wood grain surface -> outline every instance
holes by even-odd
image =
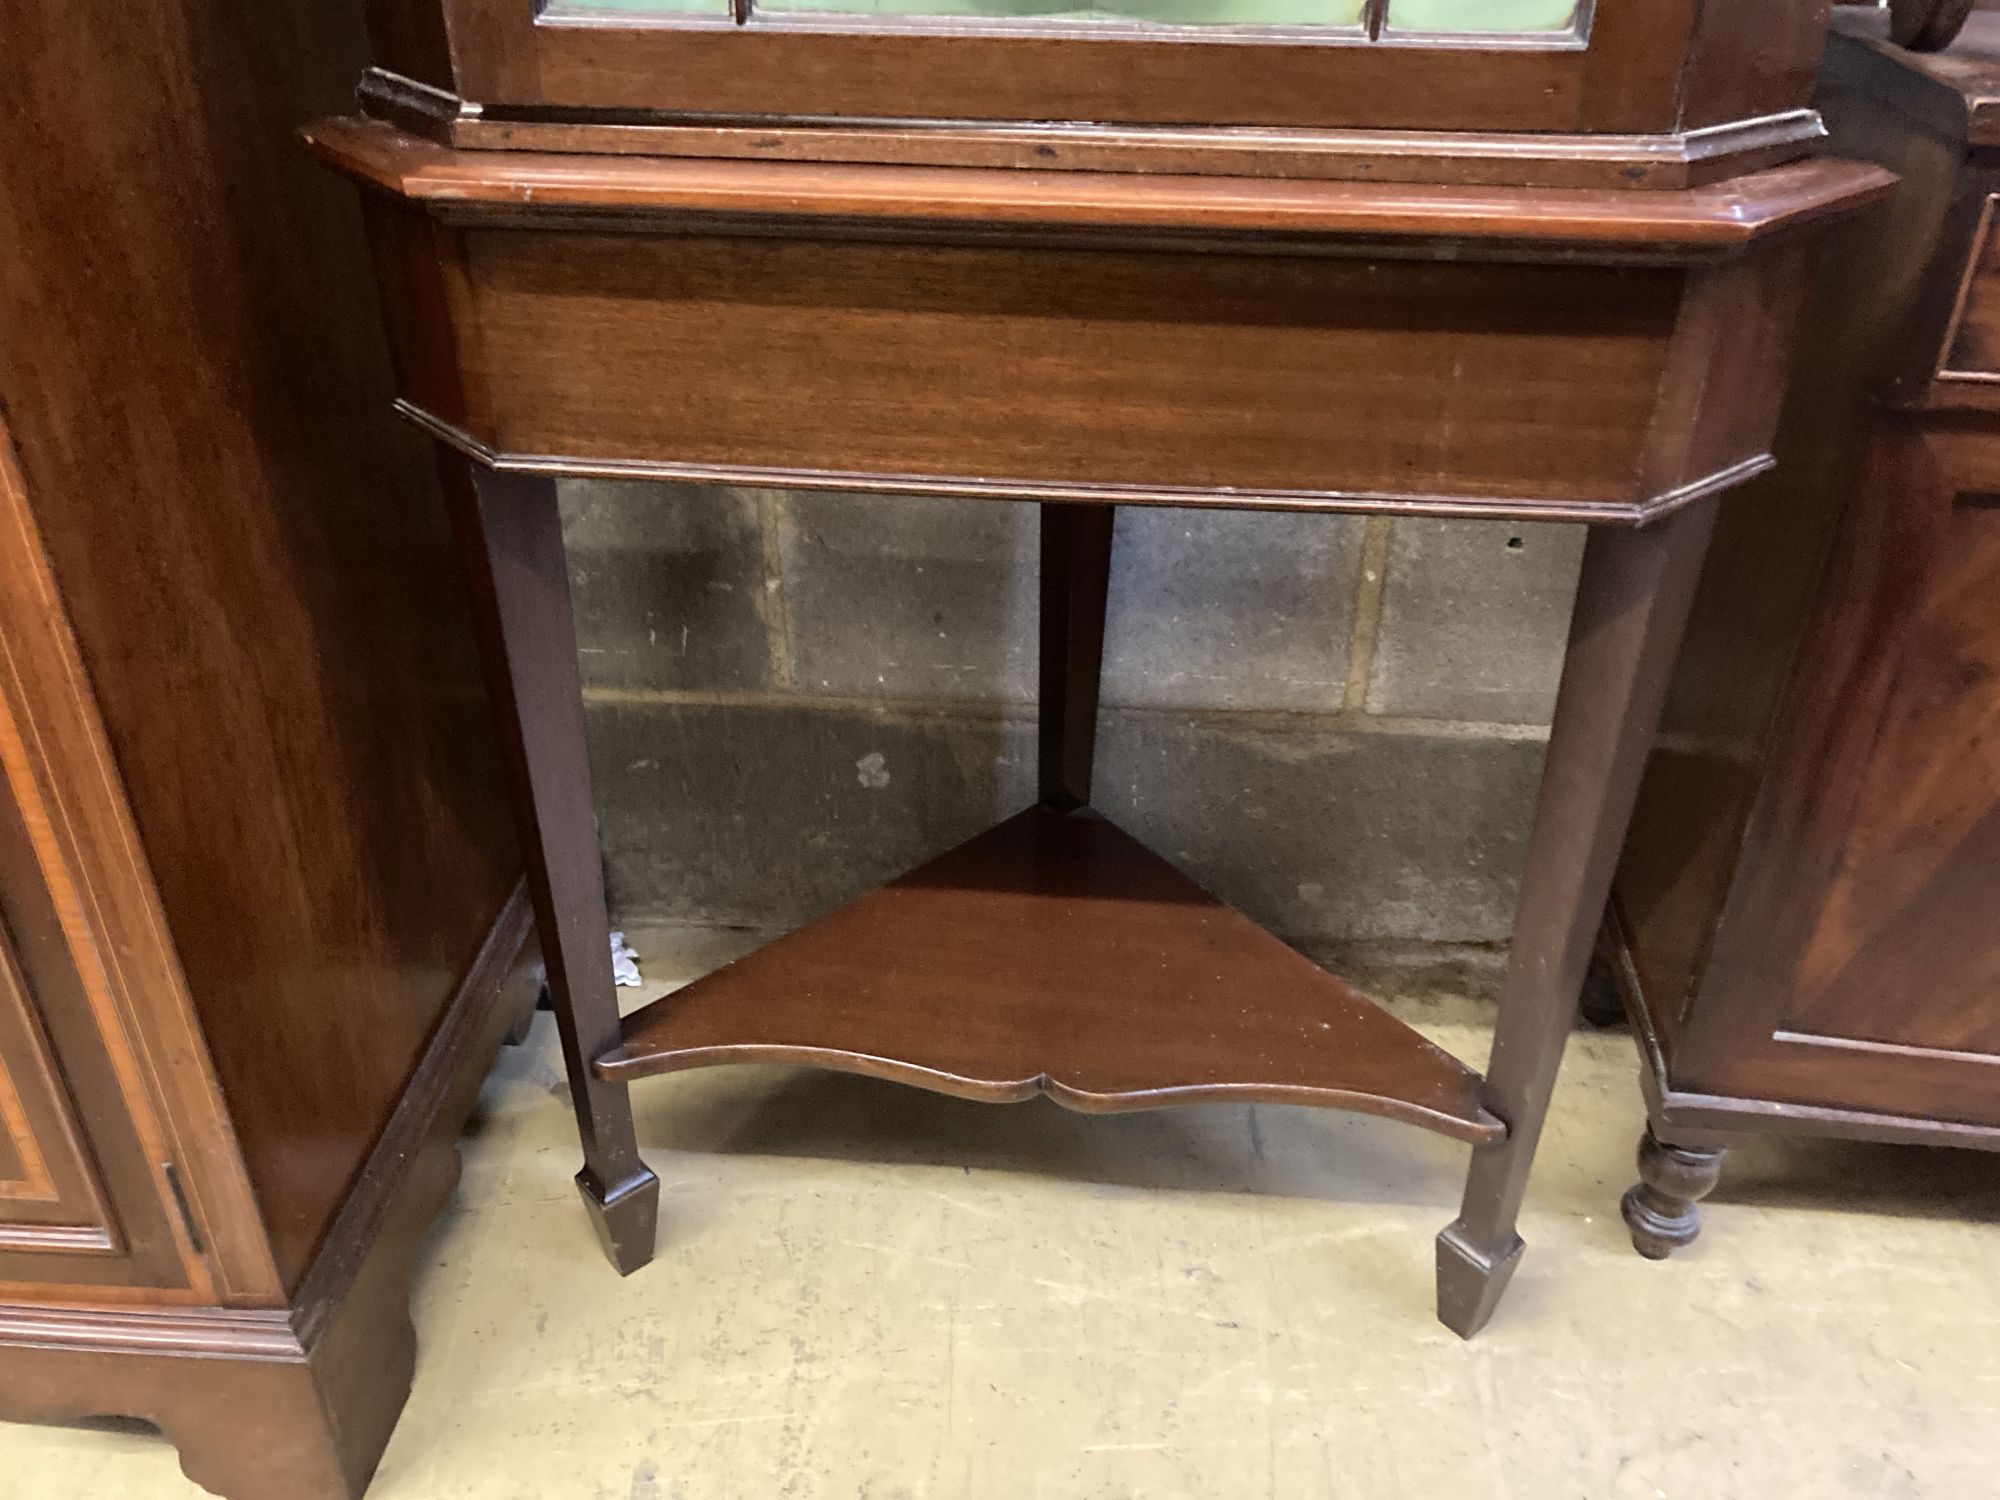
[[[1074,1110],[1108,1112],[1218,1100],[1329,1105],[1397,1118],[1473,1143],[1500,1138],[1504,1128],[1479,1105],[1477,1074],[1212,896],[1097,814],[1033,808],[884,887],[625,1019],[624,1045],[600,1059],[597,1071],[614,1080],[726,1062],[798,1062],[881,1077],[985,1102],[1019,1102],[1043,1093]]]
[[[466,426],[500,452],[980,481],[997,493],[1018,482],[1217,491],[1216,499],[1324,491],[1515,497],[1526,511],[1568,502],[1639,502],[1642,461],[1680,304],[1683,272],[1655,267],[1515,266],[996,246],[900,245],[797,239],[475,230],[464,233],[465,292],[454,334],[473,408]]]
[[[516,208],[783,217],[787,220],[837,219],[1173,230],[1182,234],[1231,232],[1498,240],[1506,243],[1670,247],[1689,253],[1738,249],[1761,236],[1851,209],[1890,190],[1894,178],[1878,168],[1831,160],[1797,162],[1679,193],[1644,193],[1608,189],[1494,188],[1460,184],[1346,182],[801,162],[727,161],[530,152],[454,150],[380,121],[332,117],[309,126],[305,140],[331,164],[388,192],[453,211]]]
[[[1838,152],[1891,165],[1903,178],[1893,201],[1835,239],[1805,327],[1798,377],[1774,446],[1781,466],[1725,511],[1618,878],[1619,972],[1644,1042],[1653,1120],[1673,1146],[1723,1144],[1732,1133],[1766,1130],[1993,1147],[2000,1142],[2000,984],[1987,917],[2000,895],[2000,644],[1991,603],[2000,571],[2000,422],[1993,409],[2000,365],[1992,202],[2000,172],[1991,144],[2000,15],[1976,15],[1948,52],[1917,56],[1864,33],[1833,38],[1822,101]],[[1879,16],[1842,16],[1842,32],[1879,28]]]
[[[455,148],[480,149],[1080,171],[1105,171],[1526,187],[1676,190],[1715,182],[1804,157],[1825,134],[1818,112],[1805,108],[1667,134],[1561,135],[1497,131],[1291,130],[1243,127],[1138,127],[1082,123],[925,121],[777,124],[490,118],[448,93],[418,90],[407,80],[373,69],[358,94],[365,112]]]
[[[1916,418],[1894,417],[1876,428],[1805,638],[1812,670],[1797,676],[1769,752],[1768,789],[1749,828],[1744,859],[1721,918],[1696,1012],[1674,1051],[1676,1083],[1692,1091],[1985,1124],[2000,1123],[1994,1084],[2000,1077],[2000,970],[1987,935],[2000,859],[1999,640],[1990,599],[2000,583],[2000,507],[1988,493],[1961,487],[1952,450],[1992,445],[1989,432],[1928,433]]]
[[[11,86],[0,97],[10,149],[0,160],[0,387],[27,491],[69,614],[284,1287],[298,1281],[513,879],[513,853],[474,649],[430,456],[389,414],[392,382],[361,224],[350,193],[302,160],[294,132],[312,114],[341,106],[366,58],[359,11],[292,0],[135,10],[111,0],[76,0],[57,9],[0,0]]]

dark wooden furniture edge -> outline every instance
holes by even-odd
[[[1078,1114],[1109,1114],[1218,1103],[1294,1105],[1372,1115],[1425,1129],[1471,1146],[1503,1139],[1506,1125],[1483,1106],[1470,1118],[1414,1107],[1385,1095],[1341,1088],[1294,1087],[1246,1082],[1112,1092],[1087,1091],[1068,1085],[1048,1071],[1018,1080],[979,1078],[947,1072],[861,1049],[742,1043],[664,1052],[621,1049],[600,1057],[594,1065],[598,1075],[621,1083],[667,1073],[738,1064],[778,1064],[807,1067],[883,1080],[977,1103],[1015,1104],[1043,1097]]]
[[[1767,471],[1775,462],[1767,452],[1713,474],[1642,501],[1610,500],[1599,502],[1539,501],[1531,498],[1401,494],[1392,492],[1223,490],[1096,483],[1076,484],[947,476],[893,474],[499,453],[456,426],[399,397],[395,409],[427,434],[485,469],[500,473],[554,477],[698,483],[992,499],[1291,511],[1577,522],[1642,527]]]
[[[1890,35],[1898,45],[1916,51],[1936,51],[1949,47],[1959,34],[1975,7],[1976,0],[1889,0]]]
[[[273,1500],[317,1486],[362,1495],[407,1398],[417,1354],[409,1310],[410,1281],[423,1240],[456,1186],[459,1167],[456,1139],[501,1042],[536,1001],[527,961],[536,951],[531,907],[524,883],[517,884],[452,996],[399,1101],[350,1189],[289,1307],[137,1310],[106,1307],[0,1304],[0,1413],[6,1420],[60,1422],[103,1416],[138,1417],[155,1424],[180,1450],[182,1468],[191,1480],[232,1500]],[[303,1439],[301,1433],[325,1434],[325,1445]]]
[[[1827,47],[1823,78],[1834,83],[1868,85],[1872,94],[1943,134],[1957,137],[1974,146],[2000,144],[2000,87],[1994,87],[1992,65],[1946,54],[1913,52],[1896,46],[1889,39],[1885,16],[1859,6],[1836,9],[1833,41],[1850,45]],[[1985,54],[2000,44],[2000,12],[1971,15],[1962,33]],[[1892,78],[1899,87],[1881,87]]]
[[[344,1297],[365,1271],[356,1249],[375,1255],[392,1238],[383,1232],[412,1173],[434,1163],[449,1175],[436,1184],[430,1219],[447,1199],[458,1175],[457,1137],[502,1043],[535,1005],[539,988],[522,970],[535,953],[533,912],[524,881],[517,880],[445,1011],[384,1129],[366,1160],[294,1298],[295,1324],[308,1349],[317,1346]]]
[[[1740,251],[1760,238],[1860,207],[1894,188],[1894,175],[1876,166],[1822,159],[1797,162],[1712,185],[1668,193],[1106,173],[1038,172],[993,168],[680,159],[593,154],[453,150],[384,122],[339,117],[308,126],[303,139],[323,160],[366,185],[427,206],[441,217],[476,219],[521,213],[654,214],[887,224],[949,224],[1172,232],[1180,236],[1251,234],[1489,243],[1665,251],[1681,261]]]
[[[2000,1127],[1696,1092],[1672,1087],[1670,1058],[1647,1005],[1628,942],[1626,924],[1615,897],[1607,910],[1599,953],[1608,961],[1642,1056],[1640,1082],[1652,1130],[1663,1143],[1696,1148],[1723,1148],[1733,1143],[1742,1130],[1775,1124],[1788,1133],[1892,1143],[1936,1145],[2000,1151]]]
[[[1258,176],[1571,188],[1680,190],[1804,156],[1827,132],[1816,111],[1806,108],[1660,135],[1412,131],[1321,131],[1227,127],[1134,127],[1060,123],[1004,124],[966,120],[812,121],[779,117],[742,119],[600,111],[545,112],[480,106],[440,88],[372,67],[357,90],[363,112],[446,146],[469,149],[704,157],[708,158]]]

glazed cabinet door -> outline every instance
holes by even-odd
[[[1711,971],[1720,982],[1704,994],[1679,1061],[1688,1075],[1678,1086],[1885,1113],[2000,1125],[2000,657],[2000,465],[2000,418],[1976,418],[1931,432],[1916,418],[1888,418],[1870,449],[1802,659],[1814,662],[1786,708],[1770,771],[1784,787],[1767,829],[1750,831],[1757,866],[1739,888],[1743,910],[1725,922]]]

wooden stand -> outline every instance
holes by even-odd
[[[1587,549],[1489,1076],[1481,1076],[1206,892],[1087,806],[1113,509],[1043,505],[1041,803],[865,897],[619,1021],[611,979],[556,494],[552,479],[476,474],[477,508],[459,512],[497,627],[520,778],[521,820],[575,1095],[587,1162],[578,1181],[618,1269],[634,1271],[651,1256],[659,1184],[639,1159],[622,1084],[652,1074],[723,1063],[796,1062],[880,1077],[990,1103],[1046,1096],[1087,1113],[1226,1099],[1342,1107],[1407,1121],[1478,1146],[1460,1218],[1439,1237],[1439,1316],[1466,1337],[1485,1324],[1523,1248],[1514,1223],[1710,525],[1714,502],[1704,499],[1648,529],[1597,531]]]
[[[310,134],[319,151],[367,184],[376,243],[399,326],[405,412],[443,443],[515,774],[517,810],[584,1142],[583,1190],[618,1268],[631,1272],[651,1254],[659,1184],[638,1157],[624,1086],[648,1074],[741,1061],[807,1062],[999,1103],[1036,1097],[1099,1113],[1218,1098],[1330,1105],[1407,1120],[1474,1145],[1463,1212],[1439,1240],[1439,1316],[1467,1337],[1484,1325],[1522,1252],[1515,1218],[1720,492],[1762,469],[1810,250],[1806,226],[1886,188],[1886,173],[1811,161],[1688,192],[1534,190],[671,159],[456,150],[377,123],[327,122]],[[1211,896],[1088,807],[1113,514],[1120,503],[1579,520],[1592,524],[1491,1065],[1483,1078]],[[668,477],[1043,501],[1040,801],[930,864],[620,1022],[615,1007],[554,477],[561,474]]]
[[[731,1062],[802,1063],[889,1079],[989,1103],[1019,1102],[1042,1094],[1081,1112],[1109,1112],[1224,1099],[1340,1107],[1407,1121],[1478,1146],[1461,1217],[1439,1237],[1439,1316],[1467,1337],[1485,1324],[1523,1248],[1514,1223],[1713,513],[1706,499],[1643,531],[1597,531],[1586,554],[1489,1077],[1485,1079],[1206,892],[1087,806],[1113,508],[1044,504],[1040,803],[888,885],[624,1019],[621,1035],[611,977],[556,493],[550,478],[474,476],[479,505],[459,512],[500,644],[527,851],[585,1148],[580,1184],[613,1261],[627,1274],[651,1258],[659,1183],[639,1159],[622,1085],[639,1076]]]

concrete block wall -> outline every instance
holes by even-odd
[[[563,486],[593,763],[614,917],[631,926],[673,921],[789,927],[950,846],[1033,799],[1038,515],[1029,504],[580,482]],[[1118,517],[1097,766],[1098,805],[1225,898],[1299,943],[1495,943],[1506,936],[1583,541],[1575,527],[1126,509]]]

